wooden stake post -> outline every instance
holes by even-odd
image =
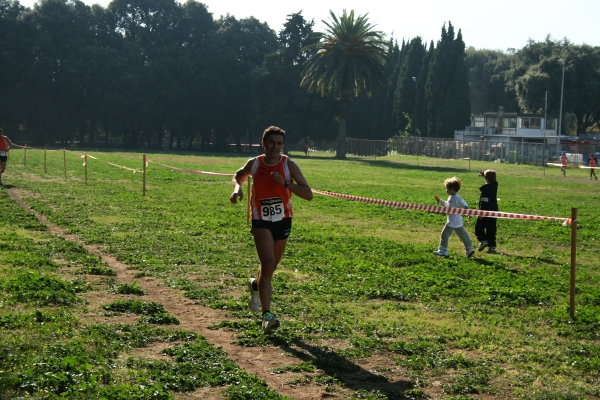
[[[84,153],[84,157],[85,181],[86,186],[88,182],[88,172],[87,153]]]
[[[67,175],[66,162],[66,149],[63,149],[63,160],[64,172],[64,176],[65,180],[67,179]]]
[[[145,196],[146,192],[146,167],[147,161],[146,154],[143,154],[143,196]]]
[[[247,226],[249,226],[251,215],[251,198],[252,182],[252,177],[248,177],[248,181],[247,198],[247,213],[246,218]]]
[[[570,315],[572,319],[575,319],[575,299],[576,257],[577,233],[577,208],[572,208],[571,221],[571,260],[570,283]]]

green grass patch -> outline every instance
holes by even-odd
[[[144,290],[140,287],[138,282],[134,282],[133,284],[118,284],[109,288],[109,290],[115,293],[122,294],[131,294],[141,296],[145,294]]]
[[[575,169],[566,180],[556,169],[476,162],[441,160],[394,155],[373,160],[354,158],[342,162],[322,153],[297,160],[312,188],[385,200],[434,205],[433,195],[444,196],[443,180],[456,175],[462,180],[461,196],[475,209],[483,181],[476,175],[479,170],[493,167],[498,174],[500,210],[507,212],[569,218],[573,207],[578,209],[577,249],[576,319],[569,318],[569,298],[571,229],[553,221],[498,220],[498,255],[478,252],[468,260],[457,237],[450,238],[450,258],[434,256],[445,215],[373,205],[316,195],[310,203],[294,197],[294,224],[282,261],[275,274],[272,310],[282,320],[282,327],[268,338],[260,332],[260,319],[247,310],[247,279],[255,275],[258,264],[253,240],[246,223],[246,206],[227,202],[232,189],[229,178],[181,173],[151,165],[148,171],[146,196],[141,196],[142,177],[101,163],[90,163],[87,186],[80,166],[69,167],[68,180],[62,178],[62,159],[48,159],[48,173],[44,175],[40,155],[30,151],[27,166],[12,164],[5,181],[19,187],[34,210],[89,244],[100,244],[120,261],[138,270],[136,277],[155,277],[199,304],[221,311],[224,318],[210,328],[236,332],[236,344],[255,347],[294,344],[311,350],[299,366],[318,369],[319,376],[297,384],[319,384],[316,379],[331,380],[330,388],[352,388],[355,398],[394,398],[394,394],[373,390],[350,377],[365,359],[391,359],[415,386],[403,392],[405,398],[424,398],[436,382],[448,399],[485,397],[528,398],[600,398],[600,271],[597,266],[600,242],[597,184]],[[53,309],[66,308],[77,314],[77,294],[87,286],[81,281],[66,282],[59,273],[65,268],[90,274],[107,266],[80,247],[50,235],[42,224],[0,192],[0,209],[9,217],[0,221],[0,326],[31,330],[39,348],[51,331],[60,330],[58,342],[70,343],[74,322],[59,322]],[[220,353],[191,341],[179,345],[167,363],[133,359],[127,366],[139,380],[118,375],[108,361],[131,348],[160,340],[151,320],[165,314],[158,303],[127,301],[112,302],[106,312],[138,314],[146,322],[120,331],[107,327],[84,330],[87,340],[104,345],[109,355],[89,357],[90,370],[76,358],[60,367],[87,378],[86,384],[105,391],[132,393],[139,381],[156,390],[157,396],[193,387],[187,378],[179,384],[153,377],[156,370],[174,374],[179,350],[220,360]],[[248,155],[232,156],[152,154],[152,160],[185,169],[232,173],[244,163]],[[224,377],[197,378],[223,387],[227,398],[270,398],[275,395],[261,383],[228,366]],[[141,154],[110,152],[101,157],[118,165],[140,166]],[[29,356],[27,346],[12,346],[21,358]],[[464,222],[474,242],[474,220]],[[42,314],[43,324],[34,320],[36,307]],[[118,293],[135,294],[135,284]],[[245,387],[228,378],[245,379]]]

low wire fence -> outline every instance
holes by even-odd
[[[575,166],[587,164],[588,156],[600,150],[600,146],[593,145],[579,146],[574,147],[570,144],[542,143],[520,142],[506,142],[489,140],[473,141],[433,138],[411,137],[396,137],[386,140],[346,139],[346,154],[365,157],[378,157],[396,154],[413,155],[437,158],[456,159],[468,159],[480,161],[499,162],[514,164],[543,165],[544,162],[556,162],[562,152],[566,152],[570,163]]]

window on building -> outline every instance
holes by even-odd
[[[555,130],[556,128],[556,120],[554,119],[550,119],[546,121],[546,129],[549,130]]]
[[[535,129],[541,129],[541,118],[533,117],[521,117],[521,123],[520,127],[522,128]]]
[[[508,117],[510,118],[505,118],[504,123],[506,128],[516,128],[517,126],[517,118],[515,117]]]
[[[493,127],[497,127],[497,117],[486,117],[486,126]]]
[[[472,126],[478,127],[482,127],[485,125],[484,121],[484,117],[480,116],[475,116],[470,118],[472,118]]]

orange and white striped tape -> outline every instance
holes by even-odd
[[[232,177],[235,175],[233,174],[216,173],[214,172],[200,171],[185,169],[170,166],[155,162],[151,160],[147,159],[147,162],[155,164],[165,168],[181,172],[184,172],[194,174],[202,175],[221,176]]]
[[[503,212],[471,209],[459,208],[454,208],[439,206],[433,206],[375,199],[351,195],[341,194],[313,189],[312,192],[317,194],[354,201],[357,201],[370,204],[375,204],[389,207],[409,209],[446,214],[456,214],[466,216],[475,216],[480,217],[530,220],[551,220],[562,221],[565,226],[571,224],[571,218],[563,218],[542,216]]]

